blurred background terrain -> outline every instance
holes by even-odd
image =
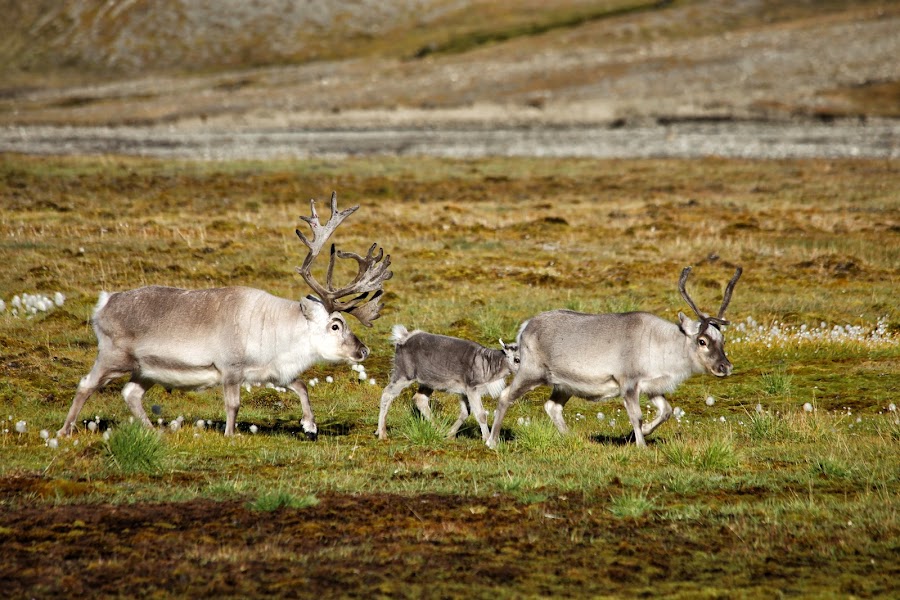
[[[900,1],[650,0],[361,0],[340,2],[309,0],[0,0],[0,125],[132,125],[349,128],[384,126],[487,126],[667,123],[680,121],[890,119],[900,117]]]

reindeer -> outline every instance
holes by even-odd
[[[512,403],[523,394],[540,385],[550,386],[553,391],[543,407],[561,434],[569,432],[561,412],[572,395],[593,401],[622,397],[638,446],[646,446],[645,438],[670,417],[673,411],[664,395],[671,392],[690,375],[706,371],[718,377],[726,377],[732,373],[733,366],[726,356],[721,328],[729,323],[723,318],[734,288],[742,272],[740,266],[726,287],[722,304],[715,318],[700,311],[684,288],[692,267],[686,267],[680,275],[679,292],[700,320],[694,321],[679,311],[679,323],[673,323],[646,312],[586,314],[565,310],[545,312],[525,322],[520,328],[517,339],[521,361],[519,369],[509,386],[501,393],[493,425],[486,443],[490,448],[496,448],[505,414]],[[651,423],[643,423],[638,396],[646,393],[658,411]]]
[[[331,234],[358,206],[338,212],[335,192],[331,198],[331,216],[325,225],[320,225],[314,199],[310,201],[311,217],[300,216],[311,228],[312,240],[296,229],[297,235],[309,250],[302,265],[297,271],[315,294],[295,301],[277,297],[258,289],[239,287],[193,290],[153,286],[108,294],[102,291],[91,321],[98,340],[98,356],[89,374],[82,378],[59,436],[69,435],[86,400],[97,390],[119,376],[131,375],[121,392],[134,417],[148,427],[153,427],[141,404],[146,391],[155,384],[171,389],[197,390],[222,385],[226,415],[225,435],[234,435],[242,385],[271,383],[291,390],[300,398],[303,414],[301,423],[307,438],[315,440],[318,432],[305,384],[298,376],[316,362],[363,361],[370,350],[352,333],[342,313],[351,314],[368,328],[379,315],[384,282],[392,277],[389,258],[373,243],[365,257],[349,252],[336,251],[332,243],[325,287],[319,284],[309,270]],[[358,273],[348,285],[335,290],[332,281],[335,258],[356,260]]]
[[[491,349],[471,341],[415,330],[410,332],[402,325],[394,325],[391,341],[396,346],[390,382],[383,391],[376,435],[381,439],[387,439],[386,414],[393,400],[408,386],[415,382],[419,384],[413,400],[426,420],[433,421],[429,401],[434,390],[460,394],[460,414],[448,433],[447,438],[453,438],[471,412],[480,426],[483,440],[488,438],[487,416],[480,398],[486,393],[496,398],[505,386],[505,377],[519,368],[518,344],[506,344],[500,339],[501,350]]]

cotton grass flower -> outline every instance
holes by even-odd
[[[253,424],[249,427],[249,430],[251,434],[255,434],[258,432],[258,428],[257,425]]]
[[[334,381],[333,377],[329,375],[325,379],[326,383],[333,383]]]
[[[705,401],[706,405],[708,406],[712,406],[715,404],[715,400],[712,396],[708,396]]]
[[[57,449],[59,443],[57,439],[53,438],[54,439],[49,439],[47,442],[47,446],[52,449]]]
[[[16,422],[15,427],[16,432],[20,434],[24,434],[27,430],[27,425],[26,421],[22,420]]]
[[[803,410],[806,412],[813,412],[814,408],[812,404],[810,402],[806,402],[803,406]]]
[[[44,429],[40,431],[40,437],[45,440],[48,440],[50,436],[49,432]]]

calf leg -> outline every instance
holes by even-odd
[[[656,416],[652,422],[642,424],[641,429],[644,436],[646,436],[653,432],[656,428],[671,417],[673,413],[672,408],[663,395],[656,395],[651,398],[652,404],[657,408],[657,412]]]
[[[568,402],[570,395],[558,388],[554,387],[551,394],[550,398],[545,402],[544,407],[545,411],[548,415],[561,434],[568,434],[569,430],[562,414],[564,406]]]
[[[420,384],[413,399],[417,409],[424,418],[429,422],[433,422],[433,416],[430,407],[430,398],[434,390]]]
[[[470,413],[470,407],[465,394],[459,394],[460,411],[459,416],[450,429],[447,434],[446,438],[454,438],[461,426],[468,417]]]
[[[642,447],[646,446],[641,424],[642,416],[639,403],[639,391],[637,386],[627,386],[623,394],[623,398],[627,414],[635,434],[635,442],[637,446]]]
[[[468,403],[471,410],[471,414],[474,416],[480,427],[483,441],[487,441],[490,431],[487,422],[487,414],[482,402],[481,396],[478,392],[471,390],[467,393]]]
[[[387,439],[386,422],[386,417],[388,409],[395,398],[407,387],[414,381],[406,379],[399,379],[389,383],[384,390],[380,402],[380,409],[377,428],[375,432],[378,438],[383,440]]]
[[[317,426],[315,422],[314,415],[310,404],[307,386],[299,377],[292,382],[288,386],[300,399],[303,416],[301,423],[305,436],[309,441],[317,441]]]
[[[122,389],[122,394],[128,407],[135,418],[144,425],[151,428],[154,426],[147,416],[142,404],[142,399],[147,390],[151,387],[131,379]]]

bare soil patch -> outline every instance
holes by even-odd
[[[318,505],[300,510],[253,511],[241,500],[119,505],[92,504],[26,508],[27,496],[46,483],[38,477],[0,479],[0,496],[21,506],[0,513],[0,580],[7,598],[66,596],[139,597],[180,596],[203,597],[374,597],[455,597],[518,596],[593,597],[600,595],[677,595],[702,586],[713,594],[761,594],[834,592],[869,597],[889,592],[898,572],[885,539],[864,548],[829,548],[796,542],[790,532],[768,527],[750,539],[740,537],[726,524],[710,528],[708,523],[670,522],[654,518],[622,519],[612,516],[602,498],[557,496],[536,504],[524,504],[507,497],[478,498],[429,494],[412,497],[382,494],[322,494]],[[821,578],[822,571],[835,573],[834,578]],[[60,489],[61,500],[72,493]]]

